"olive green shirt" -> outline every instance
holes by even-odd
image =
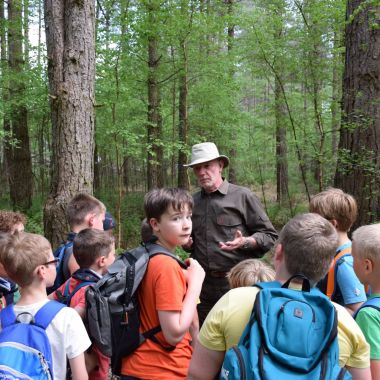
[[[266,252],[271,249],[278,236],[273,226],[265,212],[259,199],[247,188],[231,184],[225,179],[223,183],[215,192],[209,193],[202,190],[194,194],[194,205],[192,218],[193,224],[193,244],[191,257],[196,258],[206,271],[228,271],[237,263],[248,258],[260,257]],[[255,249],[240,249],[230,252],[219,249],[219,242],[232,241],[238,228],[245,237],[254,237],[259,247]]]

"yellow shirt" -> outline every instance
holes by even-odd
[[[219,351],[226,351],[233,346],[238,344],[241,335],[251,315],[255,299],[259,289],[255,287],[242,287],[240,288],[232,289],[221,298],[209,313],[199,333],[199,340],[202,345],[210,350]],[[339,365],[342,367],[346,365],[351,367],[360,368],[366,368],[370,366],[369,347],[362,332],[354,320],[345,308],[337,304],[333,303],[337,311],[338,319]]]

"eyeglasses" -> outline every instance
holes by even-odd
[[[47,266],[50,264],[54,264],[55,266],[56,267],[57,267],[60,261],[60,260],[61,259],[57,258],[53,260],[52,260],[42,264],[42,265]]]

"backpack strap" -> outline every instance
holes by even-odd
[[[73,290],[70,294],[66,294],[66,296],[64,292],[64,295],[67,307],[68,306],[70,306],[71,302],[71,300],[76,293],[82,288],[86,286],[90,285],[94,283],[93,281],[84,281],[80,283],[79,283]]]
[[[34,318],[34,323],[44,329],[48,326],[57,313],[66,306],[56,301],[49,301],[39,309],[36,314]],[[0,314],[1,325],[3,329],[7,327],[16,322],[16,313],[15,315],[13,304],[3,309]]]
[[[170,257],[177,261],[180,266],[184,269],[188,267],[183,261],[177,257],[171,252],[164,247],[160,245],[153,242],[148,242],[150,243],[142,244],[145,248],[149,255],[150,260],[153,256],[161,255],[165,255]],[[176,347],[171,345],[167,346],[164,345],[154,336],[158,333],[162,331],[161,325],[159,325],[141,334],[140,339],[140,344],[144,342],[147,338],[151,340],[162,347],[165,351],[169,352],[173,351]]]
[[[177,257],[171,252],[164,247],[158,244],[154,243],[143,244],[149,255],[149,259],[157,255],[165,255],[170,257],[177,261],[180,266],[184,269],[187,269],[187,265],[180,259]]]
[[[13,304],[6,306],[5,308],[1,310],[0,316],[1,326],[3,330],[5,328],[16,322],[16,315],[13,308]]]
[[[356,319],[356,317],[360,310],[366,307],[370,307],[380,311],[380,296],[376,297],[374,297],[368,300],[364,303],[361,306],[353,315],[353,318]]]
[[[63,275],[63,281],[64,281],[69,278],[71,274],[68,265],[70,257],[73,255],[73,241],[71,240],[66,243],[63,248],[63,253],[61,261],[62,261],[62,265],[60,266],[62,277]]]
[[[78,269],[71,277],[80,281],[76,286],[70,293],[71,278],[67,280],[63,293],[58,293],[59,301],[60,302],[68,306],[71,304],[71,300],[78,291],[82,288],[89,285],[96,283],[100,278],[94,274],[91,270],[85,269]]]
[[[349,244],[349,245],[345,247],[337,253],[334,258],[331,264],[330,263],[330,268],[328,272],[327,277],[326,295],[327,295],[331,300],[336,290],[336,277],[338,265],[337,265],[340,260],[346,256],[349,256],[351,253],[351,244]]]
[[[48,328],[47,327],[59,311],[65,307],[67,307],[66,306],[56,301],[49,300],[44,306],[43,306],[38,310],[34,318],[35,322],[35,324],[43,328],[44,329]]]

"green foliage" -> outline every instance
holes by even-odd
[[[153,159],[164,168],[165,184],[176,184],[176,164],[179,151],[190,153],[192,144],[204,141],[215,141],[221,152],[228,155],[235,148],[234,166],[239,184],[253,187],[265,202],[271,217],[279,227],[294,213],[302,209],[306,198],[303,181],[307,181],[312,192],[318,191],[319,182],[315,175],[318,168],[323,170],[322,186],[330,185],[335,171],[336,157],[332,144],[337,132],[333,128],[332,108],[341,100],[334,97],[333,70],[340,79],[342,72],[343,34],[345,19],[345,0],[323,0],[316,2],[277,0],[234,1],[231,12],[226,2],[214,1],[201,2],[177,0],[121,1],[105,0],[97,3],[96,58],[96,159],[100,182],[97,193],[114,215],[120,207],[121,246],[130,248],[138,244],[140,239],[140,222],[143,217],[142,198],[146,188],[147,153],[153,146],[147,141],[148,87],[149,71],[147,62],[149,41],[153,36],[157,39],[159,56],[158,83],[161,95],[160,112],[162,120],[162,135],[152,143],[163,147],[163,155]],[[30,112],[28,118],[34,172],[41,209],[49,186],[49,166],[52,150],[48,88],[46,72],[47,64],[44,47],[32,43],[29,60],[22,73],[11,76],[6,66],[1,66],[0,96],[4,95],[9,81],[26,83],[24,96],[0,103],[1,121],[13,105],[24,104]],[[284,125],[286,134],[289,185],[289,202],[279,207],[276,203],[276,123]],[[179,83],[186,70],[188,94],[187,104],[189,128],[187,141],[180,141],[178,134]],[[280,83],[283,112],[280,119],[276,118],[275,80]],[[43,217],[35,208],[30,216],[31,229],[37,232]],[[36,25],[40,1],[32,0],[30,4],[30,17]],[[351,129],[364,128],[369,122],[358,116],[359,122],[344,126]],[[376,14],[370,11],[370,24],[376,24]],[[305,167],[307,179],[301,177],[300,165]],[[367,0],[362,6],[374,6],[374,0]],[[233,25],[234,37],[228,37],[227,32]],[[0,140],[5,135],[0,128]]]

